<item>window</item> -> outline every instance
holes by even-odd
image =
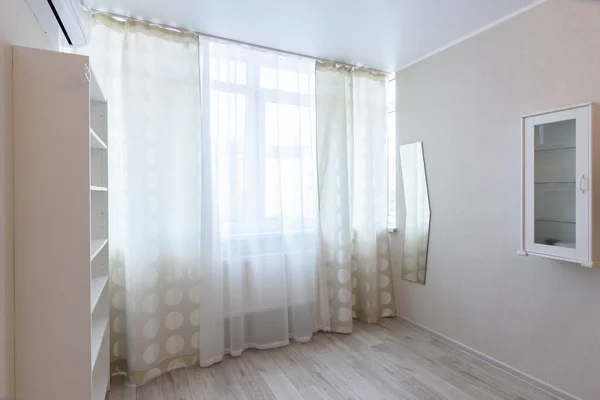
[[[218,174],[219,212],[221,221],[228,223],[231,229],[239,233],[274,232],[281,229],[282,220],[286,220],[285,229],[300,229],[316,222],[316,185],[314,63],[308,60],[286,57],[246,48],[211,42],[210,53],[210,122]]]
[[[388,131],[387,135],[388,141],[387,145],[388,153],[388,229],[397,229],[397,218],[396,214],[397,210],[396,196],[397,168],[396,156],[397,152],[396,139],[396,83],[395,74],[391,74],[387,84],[387,93],[386,97],[387,111],[387,127]]]

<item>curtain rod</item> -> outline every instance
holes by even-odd
[[[92,9],[93,14],[101,14],[117,20],[121,20],[132,21],[149,24],[163,29],[175,31],[187,34],[191,34],[217,40],[230,42],[241,45],[278,53],[286,55],[289,55],[322,62],[328,62],[354,69],[364,69],[375,73],[388,75],[391,73],[375,69],[346,63],[337,61],[314,57],[303,54],[268,47],[213,35],[202,33],[161,23],[153,22],[134,17],[130,17],[114,13],[100,10]]]

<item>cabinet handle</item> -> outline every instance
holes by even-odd
[[[584,193],[583,183],[584,179],[584,175],[583,174],[580,176],[579,189],[581,193]]]

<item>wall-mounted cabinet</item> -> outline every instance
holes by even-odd
[[[600,105],[593,103],[571,107],[522,117],[522,230],[520,255],[536,255],[578,263],[587,267],[593,267],[595,261],[600,262]]]

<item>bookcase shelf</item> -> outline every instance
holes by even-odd
[[[108,277],[97,277],[91,279],[90,301],[91,305],[91,311],[93,312],[97,305],[102,293],[107,285]]]
[[[91,370],[95,367],[97,361],[103,339],[105,338],[109,321],[109,318],[103,318],[103,319],[96,321],[92,324],[91,347],[92,351],[92,355]]]
[[[105,239],[92,239],[90,243],[90,261],[93,261],[94,259],[106,245],[108,243],[108,239],[107,238]]]
[[[95,132],[91,127],[90,129],[90,147],[94,149],[107,150],[107,146],[104,142]]]

